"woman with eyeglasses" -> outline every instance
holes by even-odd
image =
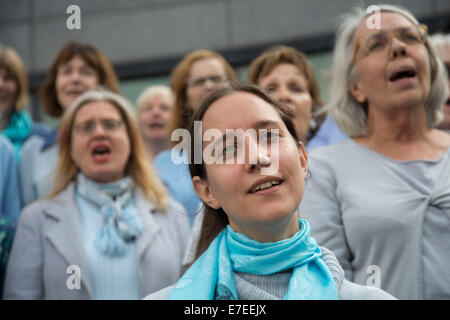
[[[169,126],[169,131],[173,137],[175,132],[178,128],[182,130],[188,128],[190,119],[192,114],[200,105],[204,98],[219,88],[229,86],[237,83],[237,78],[233,69],[225,59],[225,58],[218,53],[210,50],[200,49],[187,54],[177,65],[172,72],[170,85],[175,97],[175,101]],[[186,160],[186,155],[174,149],[170,149],[162,152],[154,159],[154,163],[159,175],[168,189],[171,196],[185,207],[189,218],[190,224],[193,225],[196,214],[199,211],[200,201],[193,188]],[[175,146],[182,142],[180,138],[180,141],[170,141]],[[179,159],[173,159],[174,156]],[[183,162],[178,165],[177,162]]]
[[[346,16],[338,30],[333,57],[332,77],[329,110],[339,125],[351,138],[335,145],[311,151],[309,161],[312,176],[307,185],[300,211],[311,224],[312,234],[320,244],[336,253],[348,279],[357,283],[378,286],[399,299],[450,299],[450,187],[450,135],[435,128],[442,118],[443,103],[447,97],[447,81],[443,65],[427,38],[427,31],[408,10],[389,5],[381,5],[375,13],[369,14],[361,8]],[[380,24],[374,29],[374,22],[378,20]]]
[[[26,207],[21,214],[7,269],[4,293],[5,299],[140,299],[146,295],[176,282],[181,275],[182,259],[189,228],[184,209],[168,197],[167,192],[148,161],[144,145],[131,106],[123,98],[111,92],[94,90],[81,95],[63,114],[59,135],[59,158],[55,174],[54,189],[49,196]]]
[[[430,37],[431,42],[435,47],[439,56],[443,62],[447,70],[448,84],[449,91],[447,99],[444,104],[444,119],[439,123],[438,128],[450,132],[450,34],[436,34]]]
[[[119,81],[112,65],[103,53],[93,45],[76,42],[69,42],[61,48],[51,65],[46,78],[39,92],[44,110],[50,117],[60,118],[73,101],[83,93],[98,86],[102,86],[115,93],[119,93]],[[58,128],[45,135],[31,137],[26,141],[21,151],[21,160],[19,166],[19,173],[21,189],[22,205],[24,206],[47,195],[52,188],[53,174],[58,158],[58,146],[57,142]]]

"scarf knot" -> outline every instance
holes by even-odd
[[[233,230],[229,225],[217,237],[207,249],[185,273],[172,290],[170,299],[187,299],[212,300],[229,299],[234,300],[238,298],[233,276],[233,271],[261,275],[269,275],[292,269],[292,273],[285,299],[292,300],[315,299],[324,299],[329,300],[338,298],[337,288],[331,272],[321,257],[322,253],[314,238],[310,237],[310,225],[305,219],[298,219],[300,230],[291,238],[276,242],[268,243],[261,243]]]
[[[108,256],[123,256],[127,250],[127,245],[135,241],[143,231],[143,225],[137,209],[132,206],[127,206],[133,199],[133,195],[135,186],[133,181],[130,177],[126,177],[116,182],[103,184],[88,179],[80,172],[77,178],[77,192],[85,199],[94,205],[100,212],[103,218],[103,226],[96,237],[95,244],[98,250],[102,253]]]

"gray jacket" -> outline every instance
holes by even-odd
[[[4,295],[4,299],[92,299],[88,261],[84,250],[81,221],[75,200],[74,184],[72,183],[63,191],[54,198],[37,201],[22,210],[7,268]],[[166,213],[152,213],[153,206],[146,200],[138,189],[135,196],[136,205],[145,224],[145,232],[137,239],[138,275],[141,297],[175,283],[181,275],[182,260],[190,230],[184,209],[178,203],[171,201]],[[73,272],[68,266],[78,266],[80,271],[81,289],[69,289],[67,283]]]
[[[329,250],[321,246],[322,258],[324,260],[331,272],[335,281],[338,292],[338,300],[391,300],[395,299],[394,297],[382,290],[374,287],[364,286],[353,283],[344,278],[344,272],[334,254]],[[274,297],[263,290],[259,289],[258,285],[253,284],[248,282],[237,274],[234,274],[234,278],[238,295],[240,299],[247,300],[265,300],[274,299]],[[171,286],[144,297],[145,300],[168,300],[173,287]],[[259,276],[259,283],[266,286],[268,282],[263,276]]]

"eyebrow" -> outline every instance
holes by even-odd
[[[276,129],[281,130],[281,126],[279,122],[278,121],[270,120],[263,120],[257,122],[252,125],[249,129],[255,129],[256,131],[262,129],[272,128]],[[213,141],[210,145],[211,148],[215,148],[217,144],[225,142],[227,137],[230,136],[234,136],[234,132],[230,132],[223,135],[219,138]],[[237,129],[233,129],[233,131],[235,130]],[[237,128],[240,129],[242,128]]]

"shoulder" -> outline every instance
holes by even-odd
[[[26,140],[21,149],[22,154],[32,152],[38,152],[44,144],[45,139],[43,136],[37,135],[32,135]]]
[[[396,298],[384,291],[378,288],[356,284],[351,282],[345,279],[339,292],[339,299],[342,300],[396,300]]]
[[[173,284],[172,286],[170,286],[155,292],[150,294],[143,298],[143,300],[168,300],[171,292],[174,286]]]
[[[70,197],[74,197],[73,184],[69,184],[69,186],[58,194],[51,198],[43,198],[30,203],[22,209],[21,218],[24,219],[29,219],[36,220],[40,216],[48,215],[57,216],[61,216],[68,208],[68,206],[72,206],[74,202]]]

